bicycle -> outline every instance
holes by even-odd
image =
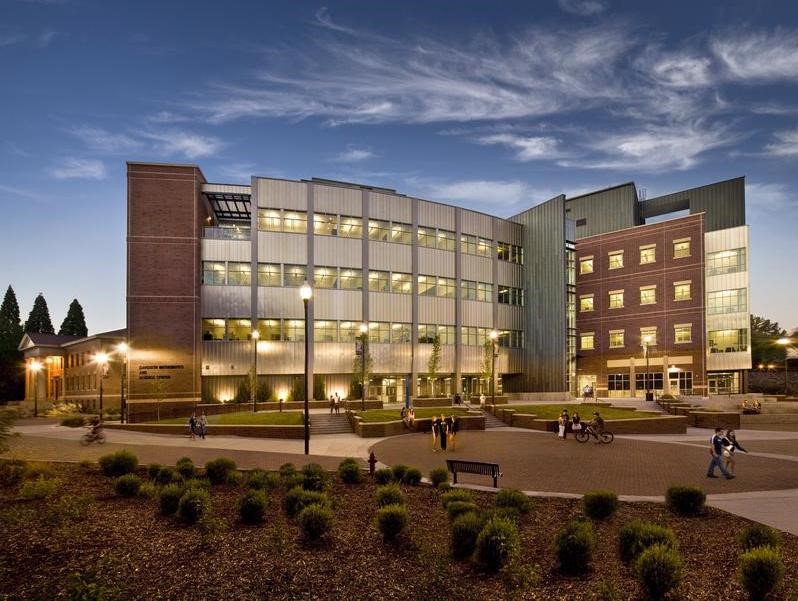
[[[605,444],[609,444],[614,441],[614,436],[611,432],[605,431],[598,435],[590,426],[585,424],[580,431],[576,432],[575,435],[576,440],[581,443],[586,443],[590,438],[592,436],[596,438],[598,442]]]
[[[106,441],[106,437],[103,431],[94,432],[91,430],[81,437],[80,442],[81,446],[87,446],[96,441],[99,444],[104,444]]]

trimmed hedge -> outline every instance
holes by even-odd
[[[405,497],[398,485],[392,484],[378,487],[375,495],[378,506],[382,507],[395,504],[398,505],[405,505]]]
[[[99,458],[98,462],[104,474],[111,477],[118,477],[135,471],[138,466],[138,460],[137,456],[129,451],[123,449],[113,453],[105,455]]]
[[[341,462],[338,468],[338,476],[345,484],[359,484],[362,480],[362,472],[359,465],[354,460],[350,461],[346,459]]]
[[[179,502],[184,492],[184,488],[177,484],[169,484],[161,489],[159,493],[159,504],[160,512],[164,515],[174,515],[178,508]]]
[[[239,515],[243,523],[250,524],[257,524],[263,522],[268,503],[267,495],[261,490],[250,490],[239,499],[238,504]]]
[[[466,513],[472,512],[478,512],[479,508],[475,503],[460,501],[453,501],[447,504],[446,509],[449,519],[453,520]]]
[[[683,563],[677,551],[668,545],[656,544],[644,550],[637,559],[635,566],[637,575],[642,587],[650,599],[661,600],[665,595],[678,586],[682,576]]]
[[[394,479],[393,471],[389,468],[382,468],[375,471],[374,476],[374,481],[379,485],[386,485],[392,483]]]
[[[659,544],[677,550],[677,542],[674,532],[670,529],[654,524],[635,520],[623,526],[619,532],[619,553],[622,560],[627,564],[632,562],[648,547]]]
[[[482,529],[484,523],[481,517],[475,512],[467,512],[457,517],[452,524],[451,531],[451,548],[453,557],[458,560],[462,560],[472,556],[476,547],[477,538]]]
[[[133,497],[138,494],[142,484],[141,478],[134,474],[126,474],[117,479],[114,484],[114,490],[119,496],[126,497]]]
[[[247,488],[254,490],[274,490],[280,486],[280,478],[278,474],[267,472],[261,469],[254,469],[247,475],[246,484]]]
[[[604,520],[611,516],[616,510],[618,506],[618,497],[613,491],[598,490],[585,493],[582,500],[583,510],[586,516],[593,520],[599,521]]]
[[[592,524],[586,521],[576,520],[566,525],[555,537],[555,547],[560,567],[560,571],[566,574],[584,574],[588,569],[595,543],[595,538]]]
[[[184,478],[188,480],[195,477],[195,467],[193,461],[188,457],[181,457],[176,463],[176,469],[179,474]]]
[[[523,514],[527,513],[531,508],[532,503],[530,498],[521,491],[513,489],[502,489],[497,493],[496,500],[496,507],[515,508],[519,513]]]
[[[216,485],[224,483],[228,481],[230,473],[235,471],[237,467],[235,462],[229,458],[221,457],[207,462],[205,466],[206,476],[212,485]]]
[[[389,541],[395,540],[398,536],[406,527],[409,520],[409,515],[406,508],[402,505],[398,504],[389,504],[380,508],[377,513],[376,520],[378,529],[382,533],[384,540]]]
[[[422,473],[419,469],[415,468],[408,468],[404,475],[402,479],[402,483],[412,486],[418,486],[422,479]]]
[[[520,540],[517,526],[511,521],[497,518],[493,518],[486,523],[477,538],[475,556],[476,560],[481,567],[489,572],[497,572],[513,557],[517,554],[520,546]]]
[[[294,517],[306,507],[313,504],[317,504],[329,506],[330,502],[326,494],[315,491],[308,491],[300,487],[296,487],[287,492],[284,501],[284,505],[286,513],[289,517]]]
[[[307,541],[316,541],[327,534],[332,529],[333,513],[325,504],[311,504],[303,509],[299,514],[298,519],[299,524],[304,536]]]
[[[211,507],[211,500],[210,495],[207,490],[197,487],[191,487],[186,490],[180,500],[178,505],[177,514],[178,519],[183,522],[189,524],[195,524],[210,513]]]
[[[406,473],[409,468],[407,465],[401,464],[397,464],[391,468],[393,474],[394,480],[398,482],[402,482],[404,477]]]
[[[739,541],[742,549],[745,552],[758,547],[770,547],[777,549],[780,545],[780,535],[776,530],[763,524],[754,524],[743,529],[738,536]]]
[[[65,417],[61,420],[60,425],[62,426],[74,428],[81,427],[85,426],[85,416],[78,414],[73,414]]]
[[[762,546],[752,549],[741,556],[738,578],[741,584],[752,600],[757,601],[763,599],[778,586],[784,575],[785,568],[779,551],[771,547]]]
[[[165,467],[161,467],[154,479],[155,479],[156,483],[163,485],[173,483],[178,483],[182,481],[182,478],[178,472],[172,468],[164,466]]]
[[[671,486],[666,492],[666,506],[673,512],[679,515],[686,516],[693,516],[702,513],[705,507],[706,495],[700,488],[688,486]]]
[[[329,477],[328,473],[319,464],[313,463],[309,463],[302,468],[302,472],[303,478],[302,485],[304,489],[312,491],[323,492],[328,485]]]
[[[150,463],[147,468],[147,472],[150,479],[154,480],[157,478],[158,474],[163,466],[157,463]]]
[[[470,491],[463,489],[454,489],[442,495],[441,500],[443,507],[447,508],[448,504],[455,501],[459,501],[469,503],[474,503],[474,497]]]
[[[442,484],[449,482],[449,474],[447,469],[443,468],[435,468],[429,473],[430,480],[433,486],[437,488]]]

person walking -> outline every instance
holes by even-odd
[[[199,419],[199,428],[200,438],[204,440],[206,438],[207,424],[207,417],[205,411],[203,411]]]
[[[560,440],[565,440],[565,431],[566,425],[564,413],[561,413],[558,419],[558,436]]]
[[[336,415],[340,414],[340,398],[337,394],[334,401],[334,405],[335,413]]]
[[[480,402],[480,409],[484,410],[485,405],[486,401],[486,397],[483,391],[480,396],[479,398]]]
[[[710,438],[710,451],[711,459],[707,470],[706,477],[711,478],[718,478],[715,474],[715,467],[718,467],[726,479],[732,479],[736,477],[727,471],[723,461],[724,439],[722,432],[722,428],[716,426],[714,435]]]
[[[195,440],[196,436],[197,424],[197,418],[195,413],[193,412],[189,419],[189,423],[190,435],[191,440]]]
[[[438,449],[438,434],[439,430],[438,425],[438,417],[433,417],[431,422],[432,444],[432,451],[437,453]]]
[[[726,443],[723,450],[723,455],[725,466],[728,472],[735,476],[735,468],[736,464],[735,455],[736,450],[739,450],[745,453],[749,452],[742,447],[736,439],[735,430],[729,429],[726,434],[725,439]]]
[[[438,426],[439,430],[438,434],[441,450],[446,453],[448,438],[448,427],[445,418],[442,413],[438,422]]]
[[[456,450],[456,441],[457,435],[459,431],[460,421],[460,417],[453,414],[451,425],[450,444],[452,451]]]
[[[335,404],[335,400],[334,395],[330,395],[329,399],[329,403],[330,413],[332,415],[334,411]]]
[[[415,424],[415,412],[413,407],[411,406],[407,414],[408,429],[409,428],[414,428]]]

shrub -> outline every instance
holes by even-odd
[[[19,483],[24,477],[27,469],[27,465],[25,461],[16,459],[0,462],[0,483],[9,486]]]
[[[210,482],[206,479],[199,479],[195,478],[184,482],[184,489],[195,488],[200,488],[209,492],[210,492],[211,488]]]
[[[240,486],[244,482],[245,478],[243,474],[236,470],[228,472],[227,483],[234,486]]]
[[[184,478],[188,480],[195,477],[195,467],[193,462],[190,458],[186,457],[181,457],[176,463],[176,469],[179,474]]]
[[[398,536],[406,527],[409,521],[409,516],[407,510],[403,505],[397,504],[387,504],[378,510],[376,518],[377,526],[386,541],[394,541]]]
[[[477,512],[479,508],[475,503],[460,501],[453,501],[447,504],[446,509],[449,519],[453,520],[466,513],[473,512]]]
[[[180,482],[183,480],[180,475],[177,471],[170,467],[165,466],[160,468],[155,478],[156,483],[163,485]]]
[[[470,491],[462,489],[454,489],[442,495],[441,499],[443,507],[446,508],[450,502],[459,501],[470,503],[474,503],[474,498]]]
[[[174,515],[178,508],[179,503],[184,491],[183,487],[177,484],[169,484],[162,488],[159,493],[159,502],[160,512],[164,515]]]
[[[104,474],[111,477],[117,477],[134,472],[138,465],[138,458],[132,452],[125,450],[121,450],[113,453],[105,455],[99,458],[98,462]]]
[[[696,515],[702,512],[704,508],[706,497],[705,493],[699,488],[687,486],[672,486],[666,492],[666,506],[673,512],[679,515],[691,516]]]
[[[399,487],[394,484],[389,484],[378,488],[376,492],[376,498],[378,506],[381,507],[394,504],[401,505],[405,505],[405,500],[404,495]]]
[[[150,479],[155,480],[163,466],[161,464],[153,463],[148,465],[147,470],[148,475]]]
[[[395,482],[402,482],[404,476],[409,468],[407,465],[401,464],[397,464],[391,468]]]
[[[78,414],[74,414],[64,417],[61,421],[59,425],[73,428],[82,427],[85,425],[85,419],[83,415]]]
[[[297,471],[295,466],[291,463],[286,463],[281,465],[279,469],[279,473],[281,478],[286,479],[292,478],[296,475]]]
[[[120,496],[125,497],[133,497],[138,494],[142,484],[141,478],[134,474],[127,474],[120,477],[115,481],[114,488],[115,492]]]
[[[228,481],[230,473],[236,470],[236,466],[235,462],[228,458],[221,457],[207,462],[205,466],[206,476],[212,485],[216,485],[224,483]]]
[[[38,478],[25,481],[20,488],[19,493],[20,498],[28,500],[44,499],[53,496],[60,484],[60,480],[56,479],[51,479],[45,478],[42,474]]]
[[[210,494],[206,490],[196,487],[191,487],[185,491],[179,502],[177,512],[177,516],[180,521],[189,524],[194,524],[211,512],[211,503]]]
[[[249,488],[255,490],[274,490],[280,486],[280,478],[278,474],[269,472],[259,469],[254,469],[248,475],[246,485]]]
[[[640,555],[636,562],[636,571],[642,587],[650,598],[657,600],[662,598],[680,583],[682,571],[682,561],[678,553],[672,548],[666,545],[656,544],[645,549]]]
[[[155,497],[157,494],[157,489],[152,482],[147,481],[142,483],[138,491],[138,495],[144,498],[150,499]]]
[[[561,571],[566,574],[582,574],[586,572],[590,563],[595,542],[593,527],[590,522],[577,520],[571,522],[555,536],[555,547]]]
[[[517,509],[519,513],[523,514],[528,512],[531,507],[531,499],[522,492],[518,490],[510,489],[502,489],[497,493],[496,502],[496,507],[505,507]]]
[[[676,538],[672,530],[658,525],[635,520],[621,527],[619,534],[619,553],[624,563],[629,563],[636,559],[646,548],[659,544],[673,549],[677,548]]]
[[[307,541],[317,541],[331,530],[333,518],[332,510],[327,505],[314,503],[307,506],[300,513],[298,519],[299,524],[304,536]]]
[[[328,484],[329,476],[325,470],[319,464],[313,463],[309,463],[303,467],[302,471],[303,477],[303,481],[302,485],[306,490],[323,492]]]
[[[329,506],[329,499],[325,494],[315,491],[307,491],[300,487],[296,487],[287,492],[284,500],[286,513],[290,517],[294,517],[306,507],[312,504],[317,504]]]
[[[485,512],[485,521],[490,519],[497,518],[511,521],[518,526],[520,526],[521,520],[521,514],[517,508],[513,507],[494,507]]]
[[[603,520],[609,517],[616,511],[618,504],[618,496],[612,491],[599,490],[586,493],[582,500],[584,513],[589,518],[595,520]]]
[[[239,500],[238,505],[239,514],[242,522],[249,524],[255,524],[263,522],[268,502],[266,494],[261,490],[250,490],[243,495]]]
[[[418,486],[422,479],[422,474],[420,470],[416,468],[408,468],[403,477],[402,480],[403,483],[411,486]]]
[[[749,550],[740,557],[739,581],[752,600],[762,599],[770,592],[777,587],[783,577],[785,569],[780,553],[775,548],[763,546]]]
[[[452,554],[454,558],[460,560],[465,559],[473,555],[478,536],[483,526],[483,520],[474,512],[467,512],[457,517],[452,524],[451,531],[451,544]]]
[[[78,462],[78,465],[81,469],[86,470],[90,470],[92,469],[94,464],[91,460],[87,459],[83,459]]]
[[[777,549],[780,544],[780,537],[778,532],[772,528],[762,524],[754,524],[743,529],[738,536],[739,541],[743,551],[745,552],[757,547],[770,547]]]
[[[383,485],[390,484],[394,479],[393,471],[389,468],[382,468],[375,471],[374,476],[375,482],[379,485]]]
[[[343,482],[347,484],[355,484],[360,483],[362,479],[362,475],[360,467],[357,463],[349,462],[345,460],[338,466],[338,475]]]
[[[512,521],[494,518],[486,523],[477,538],[475,557],[482,568],[490,572],[496,572],[504,566],[510,558],[518,552],[519,546],[519,536],[517,527]]]
[[[436,468],[430,471],[429,477],[433,487],[439,487],[441,484],[449,482],[449,474],[447,469],[443,468]]]

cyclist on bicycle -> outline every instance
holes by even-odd
[[[604,431],[604,421],[598,412],[594,412],[593,418],[589,424],[593,434],[598,438]]]
[[[92,419],[89,425],[91,429],[90,432],[93,437],[95,437],[101,433],[103,428],[101,419],[99,415],[95,415]]]

